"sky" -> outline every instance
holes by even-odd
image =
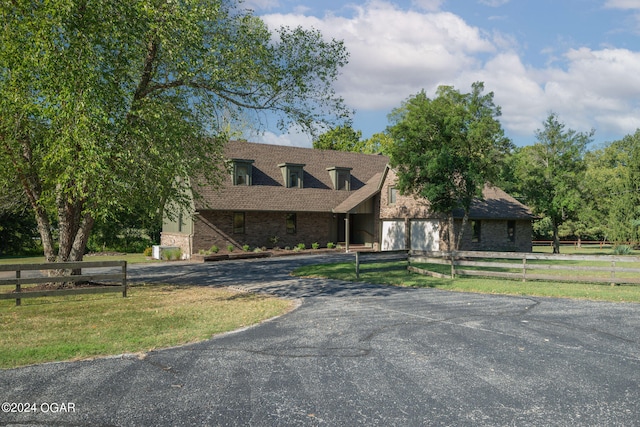
[[[470,92],[472,82],[484,82],[486,92],[494,92],[494,102],[502,108],[501,122],[507,136],[518,146],[534,144],[536,130],[541,129],[544,121],[552,111],[566,127],[581,132],[595,131],[593,146],[617,140],[640,129],[640,0],[346,0],[245,0],[244,6],[252,9],[273,29],[284,25],[318,29],[325,37],[343,40],[351,57],[335,85],[337,93],[344,98],[348,107],[354,110],[353,128],[362,131],[364,139],[384,130],[389,124],[387,115],[404,101],[422,90],[433,97],[438,86],[449,85],[464,93]],[[293,132],[282,135],[268,131],[252,138],[260,142],[310,147],[312,142],[308,136]]]

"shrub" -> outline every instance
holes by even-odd
[[[288,246],[285,246],[284,250],[287,251],[291,250],[292,249]]]
[[[628,245],[615,245],[613,249],[613,253],[616,255],[630,255],[632,252],[632,247]]]
[[[304,243],[300,243],[295,247],[299,250],[303,250],[306,249],[306,244]]]
[[[243,245],[242,249],[244,250],[242,251],[248,252],[250,250],[250,246],[248,244],[244,244],[246,245]]]
[[[163,251],[162,256],[163,259],[171,261],[176,260],[180,260],[182,256],[182,250],[180,249],[169,249],[171,250],[167,250]]]
[[[332,242],[328,242],[327,244],[327,248],[329,249],[333,249],[335,246],[336,245]]]
[[[314,242],[313,244],[312,242],[312,249],[319,249],[320,246],[318,242]]]
[[[263,251],[261,248],[257,247],[252,251],[255,253],[259,253]]]
[[[219,252],[219,248],[215,245],[213,245],[209,250],[209,252],[213,253],[217,253]]]
[[[293,249],[294,252],[299,252],[303,250],[299,247],[301,246],[295,246]]]
[[[147,257],[151,257],[153,252],[153,248],[151,247],[146,247],[143,252],[143,255]]]
[[[234,246],[230,244],[227,247],[228,252],[233,252],[234,248]]]

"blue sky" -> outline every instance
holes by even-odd
[[[354,128],[362,131],[365,138],[386,128],[388,113],[405,99],[423,89],[432,96],[439,85],[452,85],[460,91],[469,91],[473,81],[484,81],[486,90],[494,92],[496,103],[502,107],[501,121],[508,137],[518,145],[533,144],[535,132],[550,112],[556,112],[567,127],[580,131],[596,130],[594,144],[620,139],[640,128],[640,0],[361,0],[347,1],[325,0],[246,0],[244,5],[251,8],[272,28],[284,25],[318,28],[327,38],[343,39],[351,57],[336,85],[337,91],[355,111]],[[293,132],[283,135],[268,132],[252,139],[286,145],[311,146],[310,138]]]

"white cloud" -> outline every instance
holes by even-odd
[[[423,10],[427,11],[432,12],[440,10],[441,6],[444,2],[444,0],[412,0],[412,4],[416,7]]]
[[[605,7],[614,9],[633,10],[640,10],[640,0],[607,0],[605,3]]]
[[[449,12],[425,13],[402,10],[386,2],[373,2],[363,6],[354,7],[354,15],[349,18],[328,15],[323,19],[298,15],[267,15],[262,18],[273,27],[284,25],[300,25],[317,28],[327,36],[342,39],[351,55],[349,63],[336,87],[352,107],[359,109],[393,108],[408,96],[424,88],[434,88],[467,68],[479,66],[476,55],[495,51],[493,44],[476,28],[468,25],[459,17]]]
[[[558,113],[560,118],[569,127],[580,131],[597,130],[596,136],[629,134],[640,128],[640,52],[617,48],[587,49],[554,49],[555,60],[545,66],[536,68],[524,63],[517,42],[513,35],[496,33],[490,34],[468,24],[457,15],[446,12],[422,12],[415,10],[403,10],[384,1],[374,1],[361,6],[352,6],[353,13],[346,17],[331,15],[319,18],[299,14],[281,15],[267,15],[262,18],[271,26],[294,25],[317,28],[328,37],[342,39],[351,55],[349,63],[335,86],[351,108],[362,111],[388,111],[400,105],[403,100],[424,88],[432,96],[437,86],[443,84],[453,85],[461,91],[468,91],[473,81],[484,81],[486,90],[495,92],[495,102],[502,107],[502,122],[508,134],[513,137],[531,138],[551,110]],[[297,136],[267,135],[263,139],[293,145],[309,146],[309,141]],[[609,7],[640,7],[640,1],[609,0]],[[382,131],[388,123],[380,123],[378,131]]]
[[[510,0],[479,0],[479,3],[491,7],[499,7],[508,3],[509,3]]]

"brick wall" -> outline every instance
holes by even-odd
[[[263,247],[271,248],[275,246],[283,248],[287,246],[292,247],[304,242],[309,249],[312,243],[317,242],[323,247],[331,240],[333,215],[329,213],[316,213],[296,212],[297,226],[296,234],[287,234],[286,212],[245,212],[245,234],[238,234],[233,232],[233,211],[202,211],[195,217],[194,226],[194,238],[193,247],[196,254],[201,248],[206,250],[215,245],[222,249],[231,244],[238,248],[246,244],[252,247]],[[278,236],[278,241],[275,245],[272,241],[273,236]]]
[[[465,229],[461,243],[460,250],[472,250],[532,252],[532,225],[530,220],[516,220],[515,242],[511,242],[507,235],[507,220],[481,220],[481,234],[479,242],[472,242],[470,222]],[[442,215],[434,216],[429,210],[428,201],[418,200],[412,196],[402,196],[398,192],[395,205],[389,203],[390,188],[398,177],[393,170],[389,171],[380,195],[380,220],[388,219],[435,218],[441,217],[442,223],[440,238],[440,250],[448,251],[448,239],[446,233],[448,227],[446,218]],[[456,230],[461,226],[462,221],[458,220],[455,224]]]
[[[476,242],[472,241],[471,221],[468,222],[464,230],[459,250],[482,251],[519,252],[532,252],[532,228],[531,221],[527,220],[519,220],[515,221],[515,242],[510,241],[507,232],[508,220],[480,220],[480,239]],[[447,225],[443,223],[443,231],[441,235],[441,250],[447,251],[449,247],[448,239],[446,235]],[[460,220],[456,220],[454,225],[457,233],[462,223]]]

